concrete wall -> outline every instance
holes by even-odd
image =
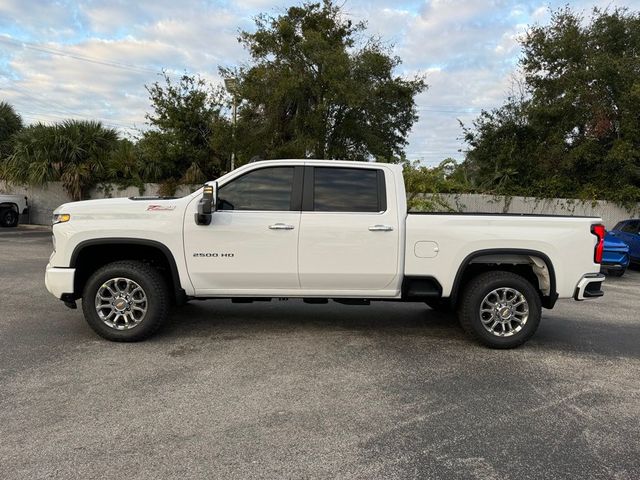
[[[27,196],[30,207],[29,219],[22,219],[30,223],[40,225],[47,225],[51,223],[52,212],[60,205],[72,201],[66,193],[60,182],[51,182],[42,187],[29,187],[9,185],[0,181],[0,193],[15,194]],[[115,185],[109,185],[105,187],[97,187],[91,190],[89,194],[90,199],[125,197],[147,195],[152,196],[157,194],[159,185],[151,183],[145,185],[143,193],[136,187],[119,188]],[[195,191],[196,187],[180,186],[174,196],[183,196]]]
[[[522,197],[500,197],[488,195],[466,194],[443,194],[438,196],[443,200],[455,211],[468,212],[513,213],[525,213],[598,216],[602,217],[607,228],[612,228],[619,220],[640,216],[640,203],[634,209],[626,209],[605,201],[590,202],[568,199],[542,199]],[[60,182],[52,182],[44,187],[30,187],[10,186],[0,181],[0,193],[18,194],[27,196],[30,204],[30,223],[45,225],[50,224],[53,210],[61,204],[71,201]],[[144,195],[157,195],[159,184],[146,184],[143,193],[136,187],[121,189],[114,185],[95,188],[90,193],[91,199],[139,196]],[[179,188],[175,195],[183,197],[198,188],[185,186]]]
[[[474,194],[442,194],[438,196],[455,211],[468,212],[509,213],[549,214],[558,215],[593,216],[600,216],[609,230],[620,220],[637,217],[640,215],[640,204],[636,204],[635,208],[627,209],[606,201],[584,201],[572,199],[541,199],[533,197],[510,197]]]

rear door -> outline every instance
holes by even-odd
[[[389,288],[398,277],[400,227],[397,210],[387,205],[396,206],[396,201],[386,201],[395,198],[395,188],[391,170],[376,168],[363,168],[306,166],[304,176],[303,210],[301,216],[299,248],[299,274],[301,287],[306,290],[341,293],[347,295],[349,291],[366,290],[384,290]]]

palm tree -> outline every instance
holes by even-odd
[[[23,125],[21,116],[15,112],[14,108],[11,105],[4,101],[0,101],[0,179],[4,178],[3,172],[5,168],[4,161],[7,155],[10,153],[12,140],[13,135],[22,129]]]
[[[23,128],[23,124],[20,115],[16,113],[12,105],[4,101],[0,101],[0,143],[3,143],[10,139],[11,136]]]
[[[103,127],[100,122],[90,121],[68,120],[58,124],[46,125],[40,123],[27,127],[14,136],[14,142],[12,152],[6,163],[5,175],[8,182],[41,185],[50,181],[61,181],[65,189],[73,200],[85,198],[88,190],[103,178],[105,165],[111,153],[117,146],[118,136],[115,130]]]

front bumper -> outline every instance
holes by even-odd
[[[45,277],[45,285],[48,291],[58,299],[63,299],[63,296],[71,296],[74,292],[74,284],[75,268],[66,268],[54,267],[48,264],[46,268]]]
[[[596,298],[605,295],[601,288],[605,278],[604,274],[598,273],[590,273],[584,275],[577,285],[574,294],[574,299],[579,301],[591,298]]]

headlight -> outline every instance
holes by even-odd
[[[64,223],[69,221],[71,217],[70,214],[59,213],[55,213],[53,214],[52,225],[54,225],[60,223]]]

